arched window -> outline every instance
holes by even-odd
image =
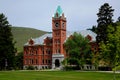
[[[44,64],[44,60],[42,60],[43,65]]]
[[[60,65],[59,59],[56,59],[55,62],[55,67],[59,67]]]
[[[31,60],[31,64],[34,64],[34,60],[32,58]]]

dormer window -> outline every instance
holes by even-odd
[[[92,39],[93,38],[89,35],[87,35],[86,37],[90,42]]]
[[[29,41],[30,46],[31,45],[35,44],[34,43],[34,42],[31,38]]]

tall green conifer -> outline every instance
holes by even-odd
[[[14,46],[13,40],[13,36],[11,32],[11,27],[9,26],[11,26],[7,20],[7,19],[3,13],[1,14],[0,15],[0,70],[2,70],[8,68],[9,69],[14,67],[14,62],[15,52],[16,50]]]
[[[98,23],[97,28],[97,37],[96,38],[98,43],[102,41],[105,43],[106,43],[107,39],[107,31],[108,25],[112,24],[113,22],[113,18],[112,20],[113,14],[114,9],[112,9],[112,5],[111,7],[108,3],[106,3],[104,4],[100,7],[98,14],[97,12],[98,19],[97,22]]]

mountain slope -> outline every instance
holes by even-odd
[[[12,31],[11,29],[14,39],[15,43],[16,42],[15,46],[17,47],[18,52],[24,51],[23,50],[23,46],[28,40],[29,39],[32,37],[33,38],[39,37],[40,36],[46,33],[47,32],[43,31],[31,28],[19,27],[12,27]]]

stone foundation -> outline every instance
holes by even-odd
[[[64,55],[60,54],[53,54],[52,57],[52,69],[57,69],[55,68],[59,69],[57,68],[61,69],[62,68],[62,64],[61,63],[64,59]],[[59,62],[59,66],[56,66],[55,61],[58,60]]]
[[[31,65],[33,66],[35,70],[47,69],[51,69],[51,66],[49,65]],[[24,65],[23,68],[24,69],[26,70],[30,65]]]

